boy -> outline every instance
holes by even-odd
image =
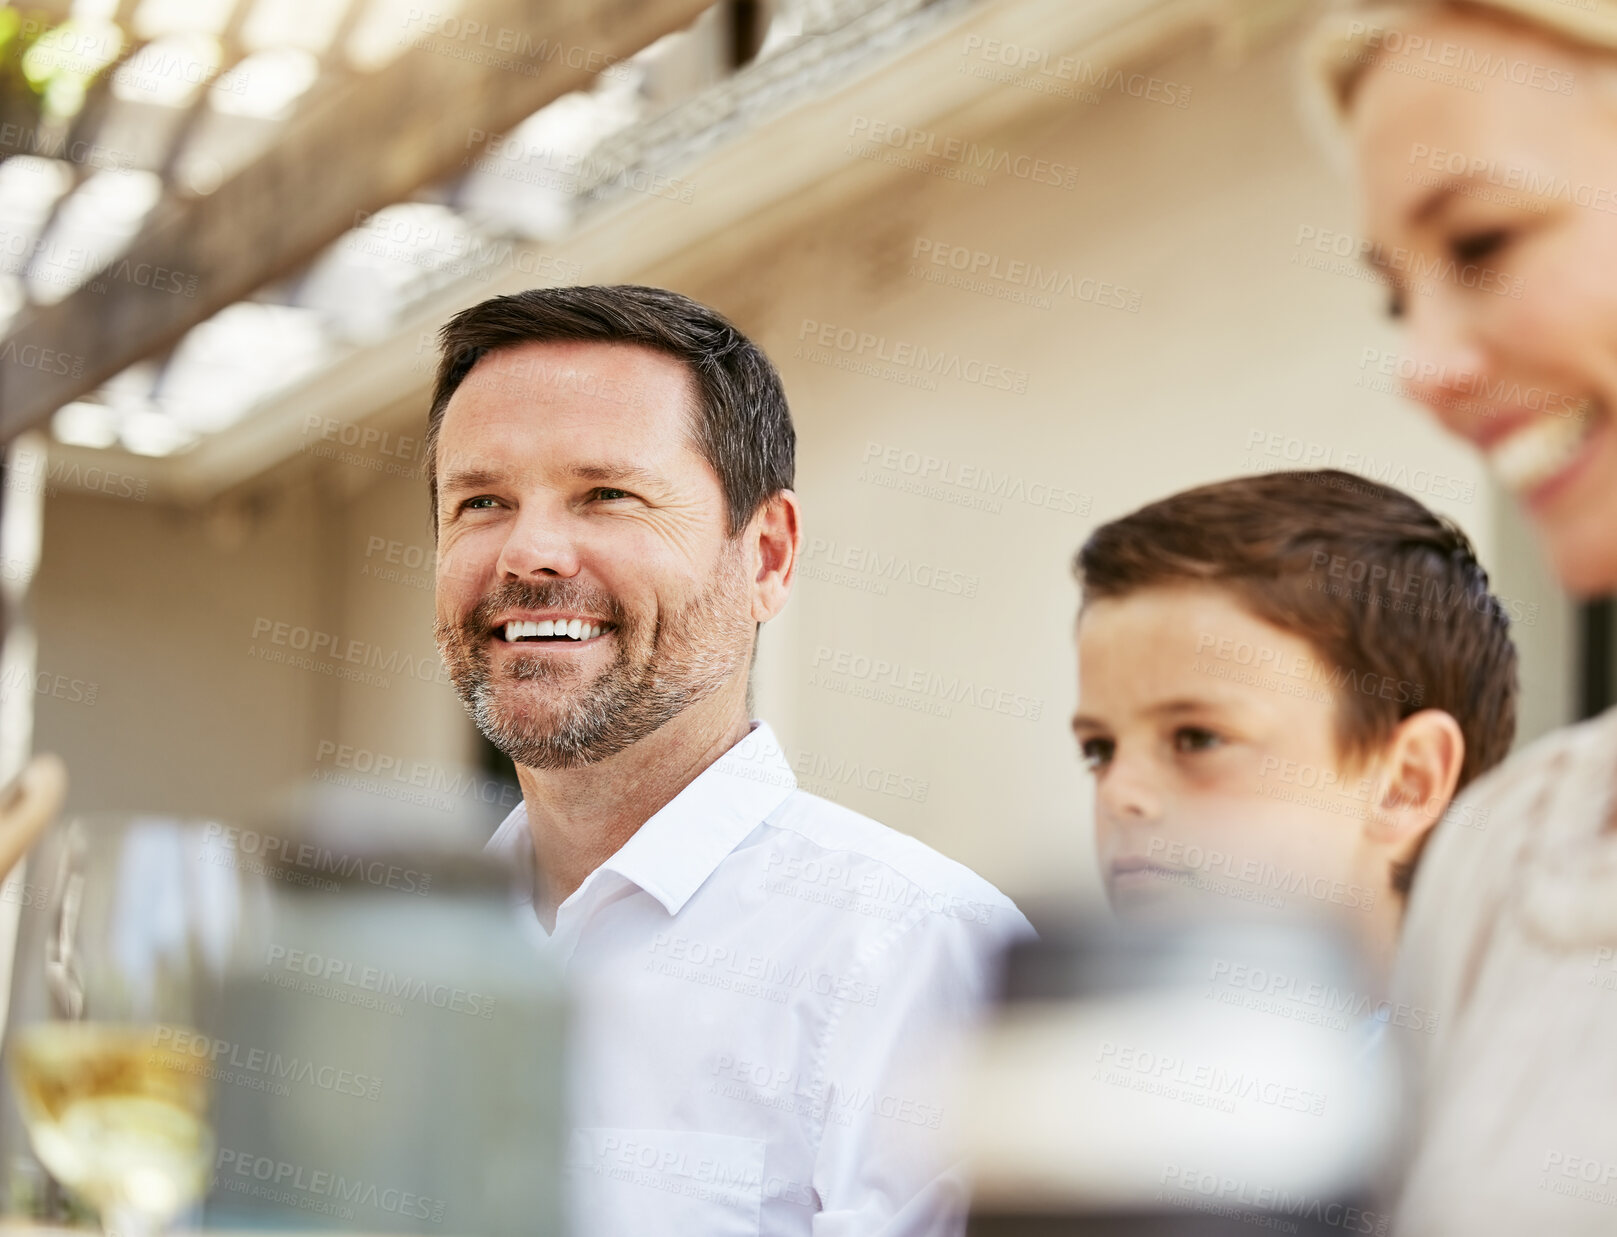
[[[1111,904],[1126,919],[1175,918],[1189,911],[1251,906],[1345,912],[1373,962],[1389,966],[1404,901],[1425,840],[1457,791],[1505,757],[1515,730],[1516,660],[1507,617],[1465,535],[1406,494],[1342,471],[1275,472],[1201,487],[1156,502],[1094,531],[1075,559],[1083,596],[1077,629],[1080,701],[1072,729],[1094,777],[1098,857]],[[1456,815],[1448,827],[1484,826]]]

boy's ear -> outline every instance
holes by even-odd
[[[1400,721],[1379,763],[1376,792],[1366,824],[1368,838],[1403,855],[1441,819],[1453,797],[1464,760],[1465,739],[1457,721],[1446,711],[1428,708]]]

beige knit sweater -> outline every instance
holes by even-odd
[[[1558,732],[1528,748],[1468,790],[1462,802],[1471,808],[1444,821],[1423,860],[1409,909],[1393,985],[1397,998],[1437,1012],[1436,1033],[1414,1037],[1413,1145],[1394,1230],[1411,1237],[1617,1234],[1617,709],[1590,722]]]

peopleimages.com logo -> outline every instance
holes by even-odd
[[[326,846],[209,821],[204,830],[203,845],[205,861],[255,873],[272,874],[296,883],[335,888],[337,876],[346,881],[358,881],[424,897],[431,889],[431,874],[359,855],[334,851]]]

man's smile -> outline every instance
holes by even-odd
[[[561,612],[535,612],[530,614],[504,616],[492,625],[490,636],[497,642],[511,644],[563,646],[580,646],[597,641],[617,630],[614,624],[600,617]]]

